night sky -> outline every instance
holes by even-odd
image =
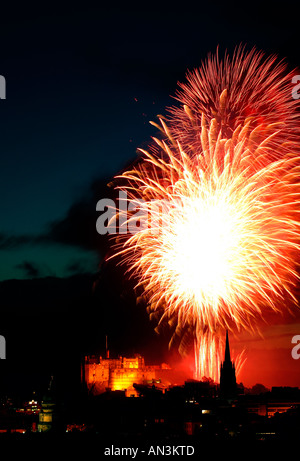
[[[21,6],[1,6],[0,29],[0,75],[5,76],[7,88],[6,100],[0,100],[0,176],[0,300],[2,311],[0,334],[5,334],[7,345],[7,361],[0,361],[3,387],[8,393],[17,382],[28,392],[44,385],[52,373],[70,369],[64,365],[84,353],[103,349],[107,333],[115,352],[153,352],[148,356],[153,360],[167,349],[168,337],[156,337],[145,312],[135,305],[130,286],[112,268],[100,270],[100,284],[95,297],[92,288],[108,243],[96,233],[96,202],[109,194],[106,184],[137,156],[136,149],[145,146],[157,132],[148,122],[177,102],[173,99],[178,81],[183,81],[187,70],[199,66],[202,60],[219,46],[221,52],[232,51],[241,43],[285,58],[291,68],[300,67],[299,40],[299,2],[263,7],[262,2],[240,3],[198,1],[194,3],[158,2],[131,4],[127,2],[100,3],[96,8],[72,3],[69,7],[51,2],[48,7],[25,4]],[[242,336],[232,341],[238,349],[249,348],[247,368],[241,377],[249,386],[261,381],[267,385],[300,385],[300,362],[291,359],[291,336],[300,333],[299,314],[295,318],[276,319],[277,326],[266,327],[264,340]]]

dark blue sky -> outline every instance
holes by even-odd
[[[129,5],[125,3],[92,7],[82,5],[38,7],[27,5],[17,8],[7,6],[2,12],[0,20],[0,74],[6,78],[7,100],[0,100],[0,279],[37,277],[51,275],[63,276],[82,271],[94,272],[101,257],[97,251],[96,218],[96,203],[106,189],[101,186],[136,156],[136,148],[146,144],[156,132],[148,123],[167,107],[176,102],[169,96],[174,94],[177,82],[184,80],[185,70],[198,66],[208,53],[220,45],[221,51],[230,50],[242,42],[286,58],[292,67],[300,66],[300,56],[297,49],[299,8],[296,2],[283,11],[274,4],[270,10],[262,10],[257,3],[235,5],[227,2],[200,2],[181,5],[174,3]]]

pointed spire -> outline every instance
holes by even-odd
[[[228,330],[226,330],[226,340],[225,357],[225,362],[231,362],[230,352],[229,341],[228,334]]]
[[[233,398],[236,394],[236,383],[235,368],[234,364],[231,360],[228,334],[228,330],[226,330],[226,342],[224,362],[221,364],[220,375],[220,395],[226,398]]]

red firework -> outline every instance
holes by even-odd
[[[187,82],[180,85],[176,96],[181,106],[169,109],[169,116],[160,120],[161,139],[154,138],[149,151],[143,151],[139,162],[117,179],[117,188],[126,191],[131,212],[120,210],[119,218],[129,226],[137,221],[133,203],[139,206],[139,220],[147,223],[132,233],[117,235],[114,255],[119,255],[142,289],[151,314],[157,317],[160,324],[167,321],[175,327],[175,335],[186,335],[194,338],[196,377],[208,376],[218,381],[222,344],[219,339],[225,328],[251,330],[268,310],[278,311],[284,308],[283,302],[287,297],[296,303],[294,291],[298,278],[297,261],[299,254],[299,133],[299,102],[291,97],[291,74],[285,72],[285,65],[274,57],[264,58],[263,54],[254,50],[246,53],[239,47],[231,60],[227,54],[222,61],[218,55],[209,58],[200,68],[187,74]]]

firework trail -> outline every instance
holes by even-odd
[[[291,98],[291,74],[285,74],[285,66],[274,57],[264,58],[263,54],[253,50],[247,53],[239,48],[231,59],[226,55],[222,61],[217,55],[209,58],[199,69],[187,74],[187,83],[181,84],[176,96],[181,106],[170,108],[168,117],[159,117],[159,124],[153,123],[160,131],[161,135],[153,139],[148,151],[141,150],[142,156],[132,168],[116,178],[116,188],[126,192],[130,210],[120,211],[118,217],[129,229],[139,221],[140,226],[136,232],[115,235],[114,256],[118,255],[130,274],[135,277],[148,305],[149,314],[157,319],[158,327],[167,321],[174,329],[174,338],[181,336],[180,351],[185,349],[188,338],[193,338],[195,349],[195,377],[200,378],[206,376],[218,381],[220,360],[223,347],[221,339],[224,329],[254,329],[257,321],[269,311],[279,311],[284,308],[288,299],[296,303],[295,288],[298,279],[297,264],[300,246],[299,235],[299,102]]]

